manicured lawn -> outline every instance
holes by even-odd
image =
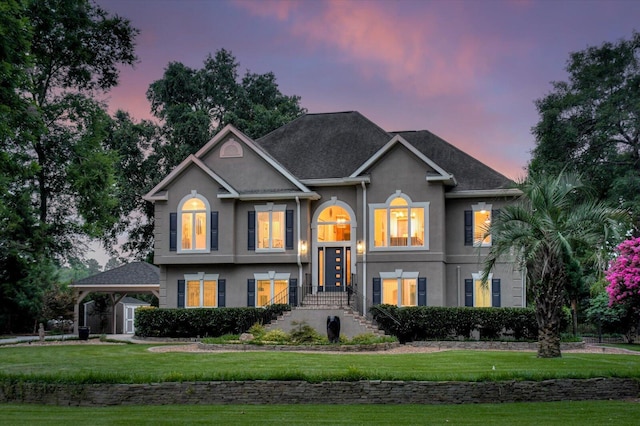
[[[26,345],[18,347],[0,347],[0,378],[10,378],[64,382],[146,383],[150,382],[191,380],[244,380],[267,379],[322,381],[327,380],[457,380],[468,381],[521,379],[538,380],[553,378],[640,377],[640,358],[636,355],[588,354],[565,354],[559,359],[540,359],[532,352],[480,351],[447,351],[430,353],[392,354],[349,353],[341,354],[279,352],[223,352],[190,353],[174,352],[160,353],[147,351],[150,345],[88,345],[56,345],[48,346]]]
[[[640,344],[635,343],[631,344],[625,343],[618,343],[616,344],[606,344],[603,346],[614,347],[633,351],[640,351]]]
[[[228,425],[249,424],[272,425],[303,425],[314,424],[337,425],[411,425],[422,424],[491,425],[636,425],[640,416],[640,403],[620,401],[588,401],[578,402],[441,405],[341,405],[337,406],[317,405],[250,405],[180,406],[126,406],[104,407],[57,407],[30,405],[0,405],[0,416],[3,425],[25,425],[105,424],[114,425],[145,424],[219,424]]]

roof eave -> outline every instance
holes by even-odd
[[[445,193],[445,198],[451,199],[462,198],[494,197],[518,197],[522,195],[522,191],[516,188],[496,188],[498,189],[480,190],[465,190]]]
[[[311,191],[309,192],[288,192],[266,193],[233,194],[220,194],[216,197],[220,199],[236,199],[244,201],[271,200],[279,200],[300,198],[304,199],[317,200],[321,198],[316,192]]]
[[[307,186],[316,187],[346,186],[349,185],[359,185],[362,183],[370,183],[370,176],[358,176],[356,177],[333,178],[313,179],[305,179],[300,181]]]

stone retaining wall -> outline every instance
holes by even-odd
[[[376,381],[336,382],[309,383],[302,381],[226,381],[141,384],[83,384],[73,385],[32,383],[0,382],[0,403],[29,403],[66,406],[155,405],[176,404],[451,404],[474,403],[539,402],[571,400],[616,400],[639,397],[640,393],[640,382],[633,379],[613,379],[598,378],[581,380],[575,379],[531,381],[475,382]]]

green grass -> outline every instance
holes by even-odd
[[[0,417],[3,425],[43,425],[90,424],[94,425],[167,424],[217,424],[232,425],[249,424],[272,425],[303,425],[314,424],[337,425],[405,425],[428,424],[483,425],[636,425],[640,416],[640,403],[621,401],[586,401],[578,402],[488,404],[440,405],[271,405],[147,406],[83,407],[57,407],[33,405],[0,405]]]
[[[616,343],[614,344],[603,344],[603,346],[619,348],[634,351],[639,351],[640,353],[640,344],[636,343],[631,344],[627,343]]]
[[[541,380],[553,378],[629,377],[640,378],[640,358],[636,355],[588,354],[570,353],[556,359],[539,359],[534,352],[481,351],[448,351],[428,353],[398,354],[347,353],[341,354],[278,352],[274,351],[185,353],[181,352],[151,352],[147,349],[152,345],[89,345],[79,345],[0,347],[0,379],[71,383],[143,383],[169,381],[223,380],[303,380],[314,382],[329,380],[423,380],[427,381],[448,380],[473,381],[496,380]]]

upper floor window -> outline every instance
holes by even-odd
[[[285,217],[286,205],[275,205],[270,203],[265,206],[255,206],[257,226],[256,239],[256,246],[258,250],[275,250],[279,251],[285,249],[284,241],[285,239]]]
[[[373,244],[372,250],[383,248],[388,249],[417,248],[428,248],[428,239],[427,230],[428,226],[429,202],[413,203],[409,197],[398,191],[383,204],[370,204],[370,213],[373,218],[372,224],[371,237]]]
[[[178,250],[180,252],[209,251],[209,237],[211,224],[210,221],[210,210],[208,201],[194,190],[190,195],[184,198],[179,205],[178,222],[178,229],[180,230]]]
[[[487,247],[491,246],[491,236],[489,232],[492,218],[492,205],[482,202],[471,206],[473,207],[471,211],[465,211],[465,245],[472,245],[475,247]]]

